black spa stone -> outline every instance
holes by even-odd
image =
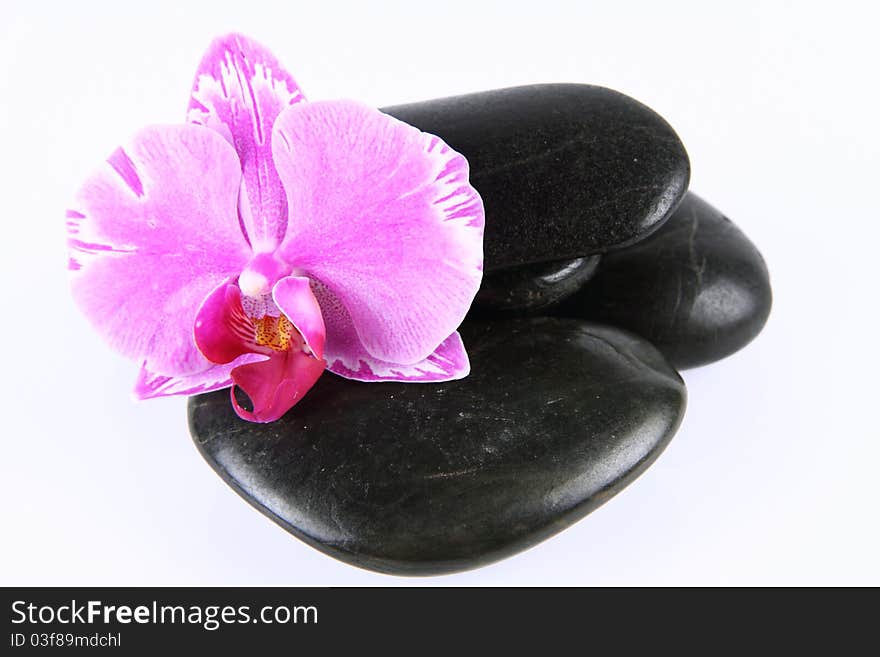
[[[772,294],[767,267],[760,253],[747,237],[724,215],[695,194],[689,193],[671,218],[654,234],[635,245],[605,256],[595,275],[579,292],[562,303],[556,314],[599,321],[628,329],[641,335],[657,346],[672,364],[680,369],[702,365],[724,358],[745,346],[761,331],[770,313]]]
[[[627,332],[574,320],[535,318],[469,324],[462,329],[473,372],[463,380],[441,384],[356,383],[326,374],[298,405],[277,423],[262,425],[243,422],[232,413],[227,390],[190,398],[189,417],[192,438],[205,459],[235,491],[285,529],[316,548],[353,565],[389,573],[411,575],[437,574],[472,568],[516,553],[566,528],[615,495],[655,461],[676,430],[684,413],[686,393],[681,379],[654,347]]]
[[[572,260],[524,265],[520,267],[508,268],[484,274],[480,289],[475,298],[469,316],[474,317],[497,317],[528,314],[535,314],[555,304],[579,290],[594,273],[601,256],[589,256]]]
[[[486,215],[485,246],[485,270],[552,260],[571,259],[602,252],[638,241],[662,223],[682,199],[689,182],[689,159],[681,142],[667,122],[648,107],[620,93],[600,87],[578,84],[545,84],[503,89],[384,108],[384,112],[440,137],[469,160],[472,183],[484,200]]]

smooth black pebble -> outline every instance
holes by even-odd
[[[476,567],[523,550],[569,526],[615,495],[649,466],[668,443],[682,419],[687,398],[684,383],[655,348],[632,334],[576,320],[537,318],[466,324],[462,330],[472,363],[472,373],[463,380],[439,384],[356,383],[326,373],[300,403],[276,423],[261,425],[240,421],[231,409],[228,390],[190,398],[189,425],[195,444],[211,466],[241,496],[288,531],[318,549],[351,564],[383,572],[410,575],[438,574]]]
[[[515,315],[534,314],[554,305],[582,288],[583,284],[595,273],[601,256],[590,256],[582,258],[557,262],[540,263],[504,269],[484,274],[482,283],[469,313],[469,317],[499,317]]]
[[[771,310],[772,294],[767,266],[760,253],[747,237],[724,215],[695,194],[689,193],[670,219],[650,237],[628,248],[604,256],[596,274],[579,292],[562,303],[554,314],[598,321],[631,330],[649,340],[679,369],[707,364],[730,355],[748,344],[762,330]]]
[[[542,84],[496,90],[383,108],[383,112],[440,137],[469,160],[472,184],[483,198],[486,213],[485,246],[485,271],[529,263],[579,258],[636,242],[662,223],[676,207],[688,188],[690,169],[687,153],[671,126],[650,108],[620,93],[605,88],[580,84]]]

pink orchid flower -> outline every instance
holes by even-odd
[[[193,394],[228,387],[238,416],[258,423],[276,420],[300,400],[325,370],[358,381],[438,382],[464,377],[470,372],[467,355],[457,330],[481,282],[484,215],[481,198],[469,184],[467,161],[438,138],[351,100],[307,103],[293,79],[264,47],[238,34],[215,40],[199,65],[189,105],[188,124],[145,127],[85,182],[67,214],[74,298],[97,330],[116,349],[142,363],[134,394],[140,398]],[[247,410],[236,401],[235,386],[251,399],[253,410]]]

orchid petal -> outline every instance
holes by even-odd
[[[324,355],[326,329],[320,306],[310,286],[309,278],[291,276],[279,280],[274,287],[272,293],[274,302],[299,332],[308,348],[318,359],[322,359]]]
[[[98,332],[125,356],[142,359],[149,372],[176,377],[204,372],[210,365],[194,345],[192,329],[197,307],[218,282],[240,270],[251,254],[238,226],[235,211],[241,172],[236,152],[216,133],[196,125],[148,127],[136,135],[129,145],[114,152],[106,164],[85,182],[78,195],[75,207],[67,213],[74,298]]]
[[[239,207],[241,224],[255,252],[271,252],[284,236],[287,217],[286,198],[272,161],[270,134],[275,120],[281,110],[304,99],[298,85],[265,47],[241,35],[231,34],[213,41],[200,63],[195,79],[187,116],[188,121],[209,127],[221,134],[236,150],[240,158],[243,177]]]
[[[253,325],[243,310],[240,289],[230,277],[214,289],[204,300],[197,312],[193,327],[193,332],[196,345],[206,359],[215,364],[226,364],[247,353],[265,351],[269,355],[270,349],[262,350],[255,345]]]
[[[306,103],[285,109],[276,120],[272,141],[274,161],[287,195],[289,216],[286,237],[279,250],[285,260],[328,287],[342,304],[365,352],[379,361],[412,365],[424,361],[460,325],[480,284],[482,273],[482,239],[484,216],[481,198],[468,183],[468,162],[439,139],[373,109],[349,101]],[[335,339],[328,324],[327,340]]]
[[[253,403],[253,411],[249,411],[240,406],[235,395],[235,387],[231,391],[231,399],[235,411],[242,419],[257,422],[270,422],[278,419],[299,401],[318,379],[325,369],[325,362],[301,351],[301,342],[291,349],[273,354],[270,358],[264,361],[241,366],[232,370],[232,376],[235,386],[241,387]]]
[[[364,350],[359,353],[350,346],[342,352],[331,354],[328,350],[328,370],[344,378],[365,382],[395,381],[413,383],[434,383],[460,379],[466,377],[470,371],[469,360],[460,336],[456,331],[450,336],[427,358],[415,364],[403,365],[381,361],[371,356]]]
[[[135,398],[142,400],[168,396],[201,394],[229,387],[233,384],[231,377],[232,370],[241,365],[265,360],[269,357],[262,354],[250,353],[242,356],[229,363],[220,365],[214,365],[202,372],[181,377],[159,375],[149,371],[146,367],[141,367],[134,390]]]
[[[363,346],[345,309],[333,293],[320,284],[314,283],[314,290],[325,316],[327,335],[325,355],[328,370],[345,378],[367,382],[395,381],[412,382],[441,382],[463,378],[469,374],[470,369],[469,360],[460,336],[457,331],[452,334],[427,358],[415,364],[403,365],[380,360],[372,356]]]

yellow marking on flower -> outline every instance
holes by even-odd
[[[260,318],[252,318],[255,329],[255,341],[257,345],[265,346],[277,351],[285,351],[289,349],[291,344],[291,337],[294,330],[293,325],[285,315],[282,314],[277,317],[266,315]]]

